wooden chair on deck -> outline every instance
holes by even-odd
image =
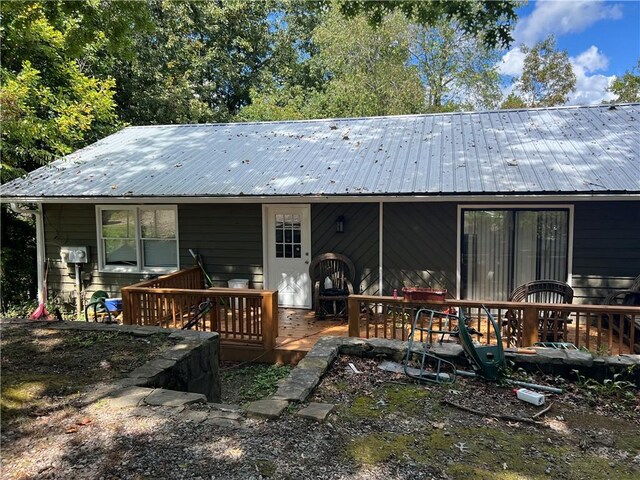
[[[614,313],[612,316],[612,329],[618,335],[622,334],[624,342],[627,344],[634,343],[632,350],[636,353],[640,353],[640,318],[632,318]],[[638,275],[628,289],[614,292],[606,296],[603,302],[604,305],[640,306],[640,275]],[[603,315],[603,320],[606,325],[609,320],[609,315]]]
[[[635,279],[632,284],[628,289],[614,292],[606,296],[603,302],[604,305],[638,305],[635,302],[635,297],[640,294],[640,274]]]
[[[355,280],[355,268],[350,259],[343,255],[334,253],[325,253],[314,258],[311,262],[309,272],[313,287],[313,304],[317,317],[323,317],[327,315],[346,316],[348,305],[347,297],[354,293],[353,284]]]
[[[537,280],[520,285],[513,290],[509,297],[509,302],[524,302],[558,304],[571,304],[574,296],[574,291],[569,285],[563,282],[552,280]],[[542,341],[551,342],[562,342],[564,326],[569,322],[569,312],[545,310],[540,312],[539,329]],[[510,346],[518,346],[518,332],[522,332],[522,319],[518,317],[517,312],[509,310],[505,313],[506,319],[503,323],[507,328],[505,335]]]

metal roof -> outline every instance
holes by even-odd
[[[88,197],[202,197],[271,196],[452,195],[607,193],[640,193],[640,104],[512,110],[484,112],[302,121],[129,127],[2,187],[2,197],[36,199]]]

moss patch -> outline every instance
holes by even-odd
[[[386,415],[391,414],[399,414],[405,416],[410,416],[419,414],[425,410],[426,401],[430,396],[429,391],[422,386],[416,385],[409,385],[407,386],[387,386],[377,390],[368,395],[362,395],[355,397],[351,406],[346,410],[346,414],[361,418],[381,418]]]
[[[410,447],[414,445],[415,441],[415,437],[407,435],[399,435],[387,433],[377,433],[353,439],[348,443],[346,451],[348,457],[361,464],[376,464],[387,460],[393,457],[400,458],[405,454],[410,451]]]

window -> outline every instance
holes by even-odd
[[[301,258],[301,220],[299,214],[276,214],[275,231],[275,238],[276,258]]]
[[[510,293],[516,286],[530,281],[546,279],[567,281],[568,274],[569,222],[569,209],[536,210],[532,209],[462,209],[461,275],[462,299],[477,299],[507,300]]]
[[[100,270],[118,272],[146,272],[159,273],[175,270],[178,266],[177,217],[176,207],[172,206],[97,206],[98,246]]]

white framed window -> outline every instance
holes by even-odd
[[[559,205],[555,206],[515,206],[511,207],[497,206],[459,206],[460,233],[459,242],[459,291],[462,299],[475,299],[507,300],[510,293],[516,286],[530,281],[548,279],[570,282],[571,276],[572,234],[573,210],[572,206]]]
[[[164,273],[179,269],[177,207],[162,205],[127,206],[113,205],[96,206],[97,239],[100,271],[128,273]]]

